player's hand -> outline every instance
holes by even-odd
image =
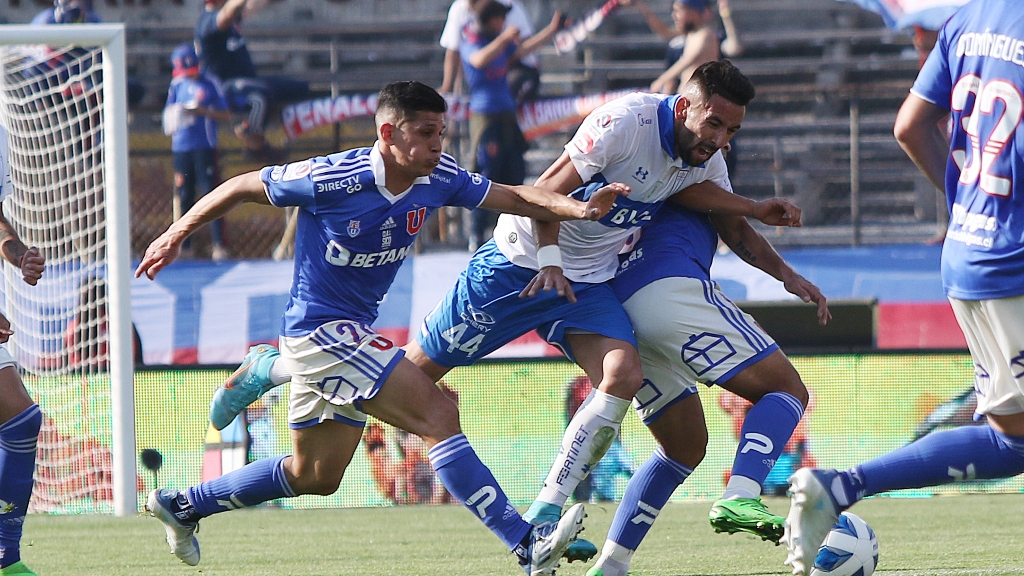
[[[612,183],[602,187],[592,194],[588,200],[584,213],[584,219],[594,221],[601,219],[611,210],[618,196],[628,196],[631,190],[629,186],[621,183]]]
[[[519,28],[515,26],[507,26],[502,32],[499,37],[504,41],[509,42],[518,42],[520,38],[521,33]]]
[[[144,274],[151,280],[165,267],[174,261],[180,255],[180,243],[174,240],[166,232],[150,244],[147,248],[145,255],[134,273],[137,279]]]
[[[818,306],[817,315],[819,325],[825,326],[832,317],[827,305],[827,300],[818,287],[797,273],[793,273],[784,277],[783,281],[785,289],[789,292],[795,295],[805,302],[813,302]]]
[[[570,282],[564,277],[562,269],[556,266],[549,266],[540,270],[519,295],[520,298],[535,296],[540,290],[547,291],[555,290],[558,296],[565,297],[571,304],[577,301]]]
[[[798,227],[802,226],[801,215],[802,217],[802,210],[784,198],[770,198],[755,203],[754,212],[753,217],[765,224],[771,226],[794,227]]]
[[[35,286],[43,274],[45,266],[45,260],[37,247],[30,247],[22,257],[19,266],[22,273],[24,282],[30,285]]]
[[[2,314],[0,314],[0,344],[7,343],[10,337],[14,333],[10,326],[9,320]]]

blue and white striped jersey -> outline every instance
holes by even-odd
[[[8,137],[6,129],[0,125],[0,203],[13,193],[13,186],[9,160]]]
[[[280,166],[265,167],[259,175],[274,206],[296,206],[300,208],[296,235],[294,277],[284,320],[283,335],[292,337],[305,335],[326,322],[347,319],[371,324],[376,318],[378,305],[390,287],[403,261],[410,253],[416,235],[431,212],[442,205],[476,207],[484,200],[491,184],[486,178],[462,169],[449,155],[443,155],[441,162],[429,177],[418,178],[408,190],[395,195],[386,189],[383,160],[376,144],[370,148],[360,148]]]
[[[1024,130],[1020,127],[1024,114],[1024,11],[1017,0],[976,0],[960,8],[941,29],[937,43],[922,69],[911,91],[920,98],[952,112],[951,152],[947,162],[945,188],[950,219],[942,254],[942,279],[948,296],[965,300],[1001,298],[1024,294]]]

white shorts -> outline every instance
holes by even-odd
[[[304,337],[280,337],[281,361],[292,376],[290,389],[289,412],[289,425],[294,429],[308,427],[327,420],[336,420],[355,426],[365,426],[366,416],[359,408],[359,402],[373,398],[404,354],[401,349],[366,325],[358,322],[345,320],[325,323]]]
[[[697,391],[696,382],[710,385],[726,382],[740,371],[766,357],[778,348],[774,340],[764,332],[752,317],[741,310],[723,294],[716,283],[685,277],[670,277],[654,281],[636,292],[623,304],[633,325],[638,342],[644,378],[644,384],[634,398],[634,407],[645,424],[652,422],[669,406]]]
[[[961,300],[949,298],[955,315],[967,341],[975,367],[975,384],[977,399],[976,414],[1010,415],[1024,412],[1024,295],[1018,297],[983,300]]]

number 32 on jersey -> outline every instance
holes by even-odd
[[[980,189],[990,195],[1006,197],[1013,191],[1011,178],[992,173],[1007,144],[1020,124],[1024,110],[1024,99],[1019,91],[1008,81],[996,79],[983,83],[979,75],[967,74],[958,80],[952,91],[951,108],[954,112],[961,113],[961,124],[969,139],[971,150],[969,165],[967,161],[967,151],[963,149],[952,149],[952,158],[961,171],[959,182],[964,185],[980,184]],[[999,112],[988,138],[983,143],[981,136],[981,116],[992,116]],[[966,110],[969,97],[972,93],[975,97],[973,109]],[[1003,103],[1001,111],[996,106],[997,100]]]

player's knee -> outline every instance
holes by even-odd
[[[289,483],[294,492],[300,495],[307,494],[325,496],[335,493],[339,487],[344,473],[344,469],[335,470],[328,467],[318,467],[306,470],[293,471],[294,477],[289,479]]]
[[[809,392],[799,376],[794,369],[792,376],[782,381],[777,392],[782,392],[790,395],[796,398],[802,405],[806,409],[809,402]]]
[[[606,368],[602,380],[598,387],[602,391],[620,398],[631,399],[639,390],[643,383],[643,378],[639,356],[633,355],[624,358],[613,366]]]
[[[452,401],[438,401],[432,405],[419,425],[417,430],[411,431],[419,436],[430,446],[451,437],[462,433],[458,408]]]
[[[676,442],[671,445],[662,447],[666,454],[669,458],[692,469],[699,465],[706,456],[708,441],[708,436],[705,429],[703,435],[696,435],[690,438],[685,442]]]

